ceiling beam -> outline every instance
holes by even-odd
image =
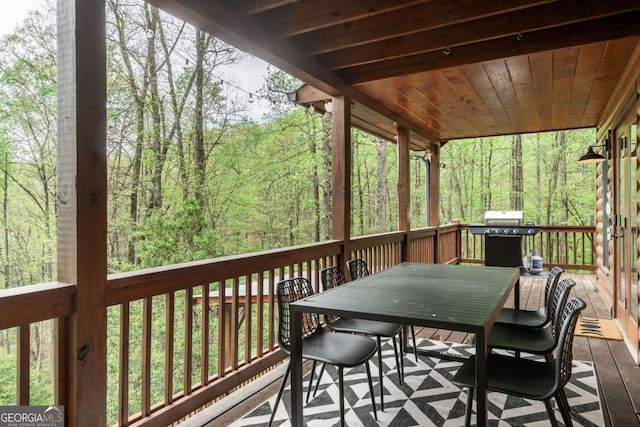
[[[352,105],[352,126],[360,129],[373,135],[395,143],[397,134],[395,125],[387,118],[381,115],[374,117],[377,113],[361,104],[356,105]],[[305,84],[295,91],[295,102],[305,107],[312,105],[317,113],[324,114],[326,106],[325,102],[331,100],[331,96],[310,86]],[[421,135],[417,135],[413,132],[409,132],[410,136],[410,148],[415,151],[419,151],[428,148],[429,141],[425,140]]]
[[[382,2],[378,0],[360,0],[356,1],[334,0],[313,1],[291,3],[285,7],[272,10],[260,15],[259,19],[265,29],[279,36],[289,36],[314,31],[319,29],[337,25],[347,22],[361,19],[418,4],[424,3],[429,0],[386,0]]]
[[[458,0],[453,7],[450,0],[433,0],[425,4],[421,4],[397,10],[391,12],[341,24],[293,37],[293,43],[297,46],[303,46],[306,54],[313,55],[363,44],[372,41],[385,39],[469,21],[551,2],[553,0],[514,0],[502,1],[494,0],[490,1],[482,0]]]
[[[612,16],[575,24],[527,33],[519,40],[513,36],[459,46],[446,53],[442,51],[430,52],[347,68],[338,72],[349,85],[414,73],[429,71],[511,57],[538,52],[570,47],[611,40],[640,34],[640,10],[620,15]]]
[[[235,8],[247,14],[254,14],[263,12],[284,6],[293,3],[298,2],[298,0],[227,0],[227,3],[231,4]]]
[[[454,48],[461,45],[496,39],[510,35],[514,36],[525,33],[558,26],[571,24],[640,9],[640,0],[610,0],[606,2],[594,2],[586,3],[582,0],[567,0],[556,3],[484,18],[474,21],[462,23],[394,38],[316,56],[317,61],[331,69],[344,68],[437,50],[441,52],[445,48]]]
[[[331,96],[317,89],[312,86],[306,84],[296,90],[295,95],[296,97],[295,102],[302,105],[318,102],[323,102],[331,99]]]
[[[260,25],[249,17],[240,15],[235,9],[228,8],[222,0],[148,0],[149,3],[181,19],[237,48],[261,58],[276,67],[332,96],[347,95],[357,102],[396,122],[400,126],[405,127],[431,141],[439,141],[434,135],[385,107],[344,82],[339,76],[313,60],[306,57],[281,38],[277,38],[262,29]]]

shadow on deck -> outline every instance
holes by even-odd
[[[574,358],[578,360],[594,361],[602,402],[603,415],[607,426],[640,426],[640,369],[633,361],[625,342],[577,336],[574,341]],[[229,425],[272,396],[276,394],[286,365],[284,364],[184,422],[180,427]],[[563,277],[569,277],[577,281],[572,294],[581,298],[588,304],[582,315],[586,317],[612,318],[596,290],[594,275],[564,273]],[[545,278],[528,276],[521,279],[521,305],[529,309],[541,307],[544,291]],[[428,328],[416,328],[417,336],[430,339],[438,339],[460,343],[470,342],[470,336],[464,333]],[[513,297],[507,302],[507,306],[513,305]]]

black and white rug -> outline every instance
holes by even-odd
[[[385,411],[380,411],[377,358],[372,358],[371,363],[376,405],[378,410],[378,422],[374,418],[364,365],[345,371],[345,418],[347,426],[463,426],[466,401],[466,393],[450,382],[461,363],[433,357],[419,356],[417,364],[412,353],[405,356],[405,384],[399,385],[392,345],[388,342],[383,344],[383,360],[385,396]],[[591,362],[574,361],[572,378],[565,390],[572,412],[574,426],[589,426],[598,427],[604,425],[594,368]],[[549,419],[543,403],[497,393],[489,393],[489,423],[493,426],[549,426]],[[316,396],[303,406],[305,423],[308,427],[339,425],[339,412],[337,370],[328,365]],[[275,395],[267,401],[233,424],[233,426],[267,426],[275,400]],[[457,355],[466,356],[473,354],[474,348],[467,345],[436,341],[420,340],[418,346]],[[273,426],[289,426],[290,389],[286,388],[275,417]],[[561,414],[556,409],[556,417],[562,425]],[[474,411],[471,424],[476,423]],[[304,383],[306,396],[307,375]]]

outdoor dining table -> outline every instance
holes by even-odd
[[[374,320],[466,332],[475,334],[478,426],[485,426],[487,422],[487,381],[486,370],[488,333],[510,293],[519,280],[520,268],[407,263],[403,263],[291,304],[292,337],[291,350],[291,421],[293,426],[303,426],[302,369],[301,352],[302,348],[301,333],[303,313],[308,312]]]

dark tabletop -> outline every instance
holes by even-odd
[[[485,328],[488,323],[493,321],[519,278],[519,268],[408,263],[403,263],[380,272],[349,283],[292,304],[292,308],[297,311],[307,311],[351,317],[370,319],[472,332]]]

